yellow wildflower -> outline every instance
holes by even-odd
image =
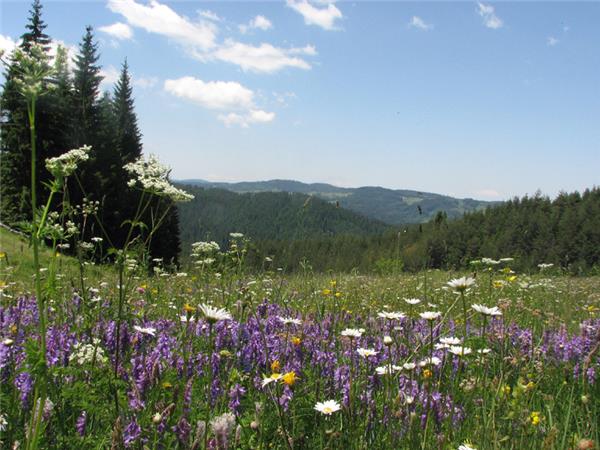
[[[530,420],[532,425],[535,426],[539,425],[540,421],[540,412],[536,411],[533,411],[530,415]]]
[[[183,308],[186,313],[194,313],[196,310],[196,308],[192,306],[188,303],[185,303],[184,307]]]
[[[169,382],[167,381],[162,383],[162,387],[165,389],[169,389],[172,388],[172,384]]]
[[[298,346],[301,344],[301,339],[298,337],[292,337],[292,341],[293,345]]]
[[[281,372],[280,371],[281,366],[279,360],[274,360],[271,364],[271,368],[272,372],[277,373]]]
[[[290,386],[294,385],[294,384],[298,378],[295,373],[295,371],[291,371],[286,373],[282,376],[282,382],[287,385]]]
[[[326,296],[331,295],[332,291],[329,289],[323,289],[322,292],[322,294]]]
[[[430,369],[424,369],[422,373],[423,373],[424,378],[426,378],[427,379],[432,377],[433,373]]]

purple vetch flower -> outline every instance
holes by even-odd
[[[79,416],[76,421],[76,430],[79,435],[83,437],[85,435],[87,418],[87,414],[85,410],[84,409]]]
[[[23,372],[16,376],[14,383],[16,388],[20,391],[20,398],[22,406],[26,406],[29,400],[29,396],[33,388],[33,380],[31,376],[28,372]]]
[[[233,411],[236,416],[239,416],[241,403],[241,398],[246,394],[246,390],[242,385],[236,384],[230,389],[229,394],[230,401],[228,407]]]
[[[139,437],[141,434],[141,428],[136,421],[135,417],[128,425],[125,429],[123,435],[123,440],[125,447],[129,448]]]
[[[185,417],[181,417],[177,424],[173,428],[173,432],[176,434],[179,441],[184,447],[187,447],[189,440],[191,430],[191,426]]]

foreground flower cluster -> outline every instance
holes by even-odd
[[[102,298],[95,290],[89,299],[76,294],[60,308],[49,308],[46,361],[53,381],[44,408],[44,448],[72,448],[106,444],[115,448],[297,448],[493,448],[493,442],[519,442],[526,447],[560,431],[544,402],[555,402],[555,412],[571,410],[564,426],[565,442],[575,442],[599,429],[591,425],[598,417],[600,319],[583,321],[575,333],[559,323],[538,333],[506,319],[506,307],[486,306],[483,298],[474,298],[464,318],[457,305],[476,283],[467,277],[446,284],[457,299],[443,305],[413,298],[400,301],[404,311],[381,308],[368,314],[355,314],[332,303],[302,311],[276,304],[266,298],[253,305],[242,301],[214,303],[156,304],[147,296],[135,300],[132,315],[117,328],[110,298]],[[35,409],[34,378],[30,362],[38,315],[36,299],[25,296],[3,301],[0,311],[0,440],[7,449],[24,439],[28,416]],[[488,434],[482,433],[478,425],[487,420]]]

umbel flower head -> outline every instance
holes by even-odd
[[[156,156],[150,155],[147,160],[141,157],[137,160],[124,166],[125,170],[130,173],[133,177],[128,183],[128,187],[139,187],[145,191],[158,196],[163,196],[171,198],[174,202],[183,202],[192,200],[194,196],[182,190],[175,187],[169,182],[168,177],[171,170],[159,163]]]
[[[49,63],[49,58],[41,45],[37,44],[33,44],[27,53],[18,48],[13,54],[13,58],[16,63],[17,71],[18,75],[15,79],[15,83],[19,92],[28,100],[34,100],[48,90],[44,84],[52,74],[53,70]]]
[[[83,146],[77,149],[73,149],[57,157],[46,159],[46,167],[52,174],[56,178],[63,178],[71,175],[77,168],[80,163],[88,160],[91,146]]]

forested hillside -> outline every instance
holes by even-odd
[[[450,220],[441,212],[427,224],[402,227],[376,236],[338,236],[300,241],[263,240],[255,243],[254,263],[259,264],[264,255],[273,256],[277,265],[290,270],[298,270],[302,263],[308,262],[316,270],[349,270],[357,268],[363,271],[380,270],[384,271],[401,266],[408,270],[419,270],[425,267],[434,268],[467,268],[471,261],[483,257],[499,259],[505,257],[514,258],[513,267],[523,270],[537,270],[540,263],[551,264],[572,273],[579,273],[600,267],[600,189],[595,188],[581,193],[562,194],[553,200],[539,195],[532,197],[516,198],[501,205],[481,211],[467,213],[462,219]]]
[[[407,190],[395,190],[377,187],[343,188],[324,183],[315,183],[309,184],[291,180],[276,180],[253,182],[225,183],[208,182],[201,180],[183,180],[184,184],[220,188],[240,193],[263,192],[291,192],[311,195],[336,204],[370,218],[394,225],[401,225],[413,223],[423,223],[429,221],[439,212],[443,212],[450,218],[460,217],[466,212],[483,209],[497,203],[471,199],[460,199],[437,194]]]
[[[79,226],[81,240],[88,241],[93,237],[103,238],[97,245],[103,246],[105,251],[110,247],[122,247],[128,228],[123,224],[134,217],[141,193],[127,186],[129,177],[124,168],[125,164],[132,163],[142,155],[141,132],[138,127],[134,104],[133,90],[127,60],[123,62],[120,76],[112,92],[101,92],[102,77],[98,47],[92,28],[87,26],[71,68],[67,50],[59,45],[55,55],[50,52],[52,38],[45,33],[46,25],[42,17],[42,4],[35,0],[17,51],[1,57],[6,68],[0,99],[2,121],[0,151],[0,221],[17,228],[22,222],[31,220],[31,143],[27,103],[23,94],[23,74],[26,70],[24,61],[33,61],[48,74],[43,81],[32,116],[34,120],[37,137],[37,163],[35,167],[37,182],[37,205],[43,205],[47,200],[49,192],[47,183],[53,179],[45,165],[45,159],[59,156],[72,149],[91,145],[89,160],[83,164],[78,174],[68,181],[64,191],[52,205],[54,210],[62,210],[61,223],[71,221]],[[172,201],[165,199],[154,199],[146,211],[171,210],[167,220],[160,227],[150,245],[152,257],[162,257],[166,261],[176,261],[179,253],[178,222],[177,211]],[[153,219],[148,212],[141,220],[148,225]],[[136,230],[146,230],[141,225]],[[14,57],[20,53],[21,59]]]
[[[255,240],[275,239],[280,240],[300,240],[344,234],[361,235],[381,233],[389,227],[380,222],[369,219],[311,196],[281,192],[270,192],[239,194],[221,189],[207,189],[190,186],[181,186],[187,191],[195,195],[195,199],[190,202],[179,205],[179,216],[181,227],[181,240],[187,252],[191,243],[200,240],[214,240],[220,243],[225,243],[232,232],[240,232]]]

